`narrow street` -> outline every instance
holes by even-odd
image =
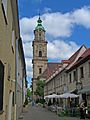
[[[28,108],[28,110],[22,113],[24,114],[22,114],[23,118],[21,119],[21,118],[17,120],[72,120],[74,119],[75,120],[80,120],[80,118],[72,117],[60,117],[57,115],[56,114],[56,113],[51,112],[46,109],[41,107],[37,107],[29,105]],[[84,120],[88,120],[90,119],[86,119]]]

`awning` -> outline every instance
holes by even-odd
[[[80,97],[78,95],[70,93],[64,93],[62,94],[57,96],[57,98],[75,98]]]
[[[44,96],[44,99],[49,98],[57,98],[58,95],[57,94],[54,94],[50,95]]]
[[[82,93],[80,94],[88,93],[86,94],[90,93],[90,85],[88,86],[83,87],[83,89],[79,90],[78,94],[79,92],[79,94]]]

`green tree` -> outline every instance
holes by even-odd
[[[27,97],[29,97],[30,99],[31,93],[31,92],[29,88],[27,90]]]
[[[40,80],[38,80],[36,84],[37,88],[36,86],[36,90],[35,94],[42,98],[43,98],[44,94],[44,86],[45,82]]]

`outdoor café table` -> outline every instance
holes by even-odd
[[[57,114],[62,111],[62,107],[57,106],[57,111],[56,112]]]

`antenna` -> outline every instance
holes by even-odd
[[[40,10],[39,12],[39,19],[40,17]]]
[[[40,17],[40,8],[38,11],[39,19]]]
[[[40,17],[40,10],[41,12],[40,8],[42,0],[39,0],[39,4],[38,8],[39,6],[38,11],[39,19]]]

